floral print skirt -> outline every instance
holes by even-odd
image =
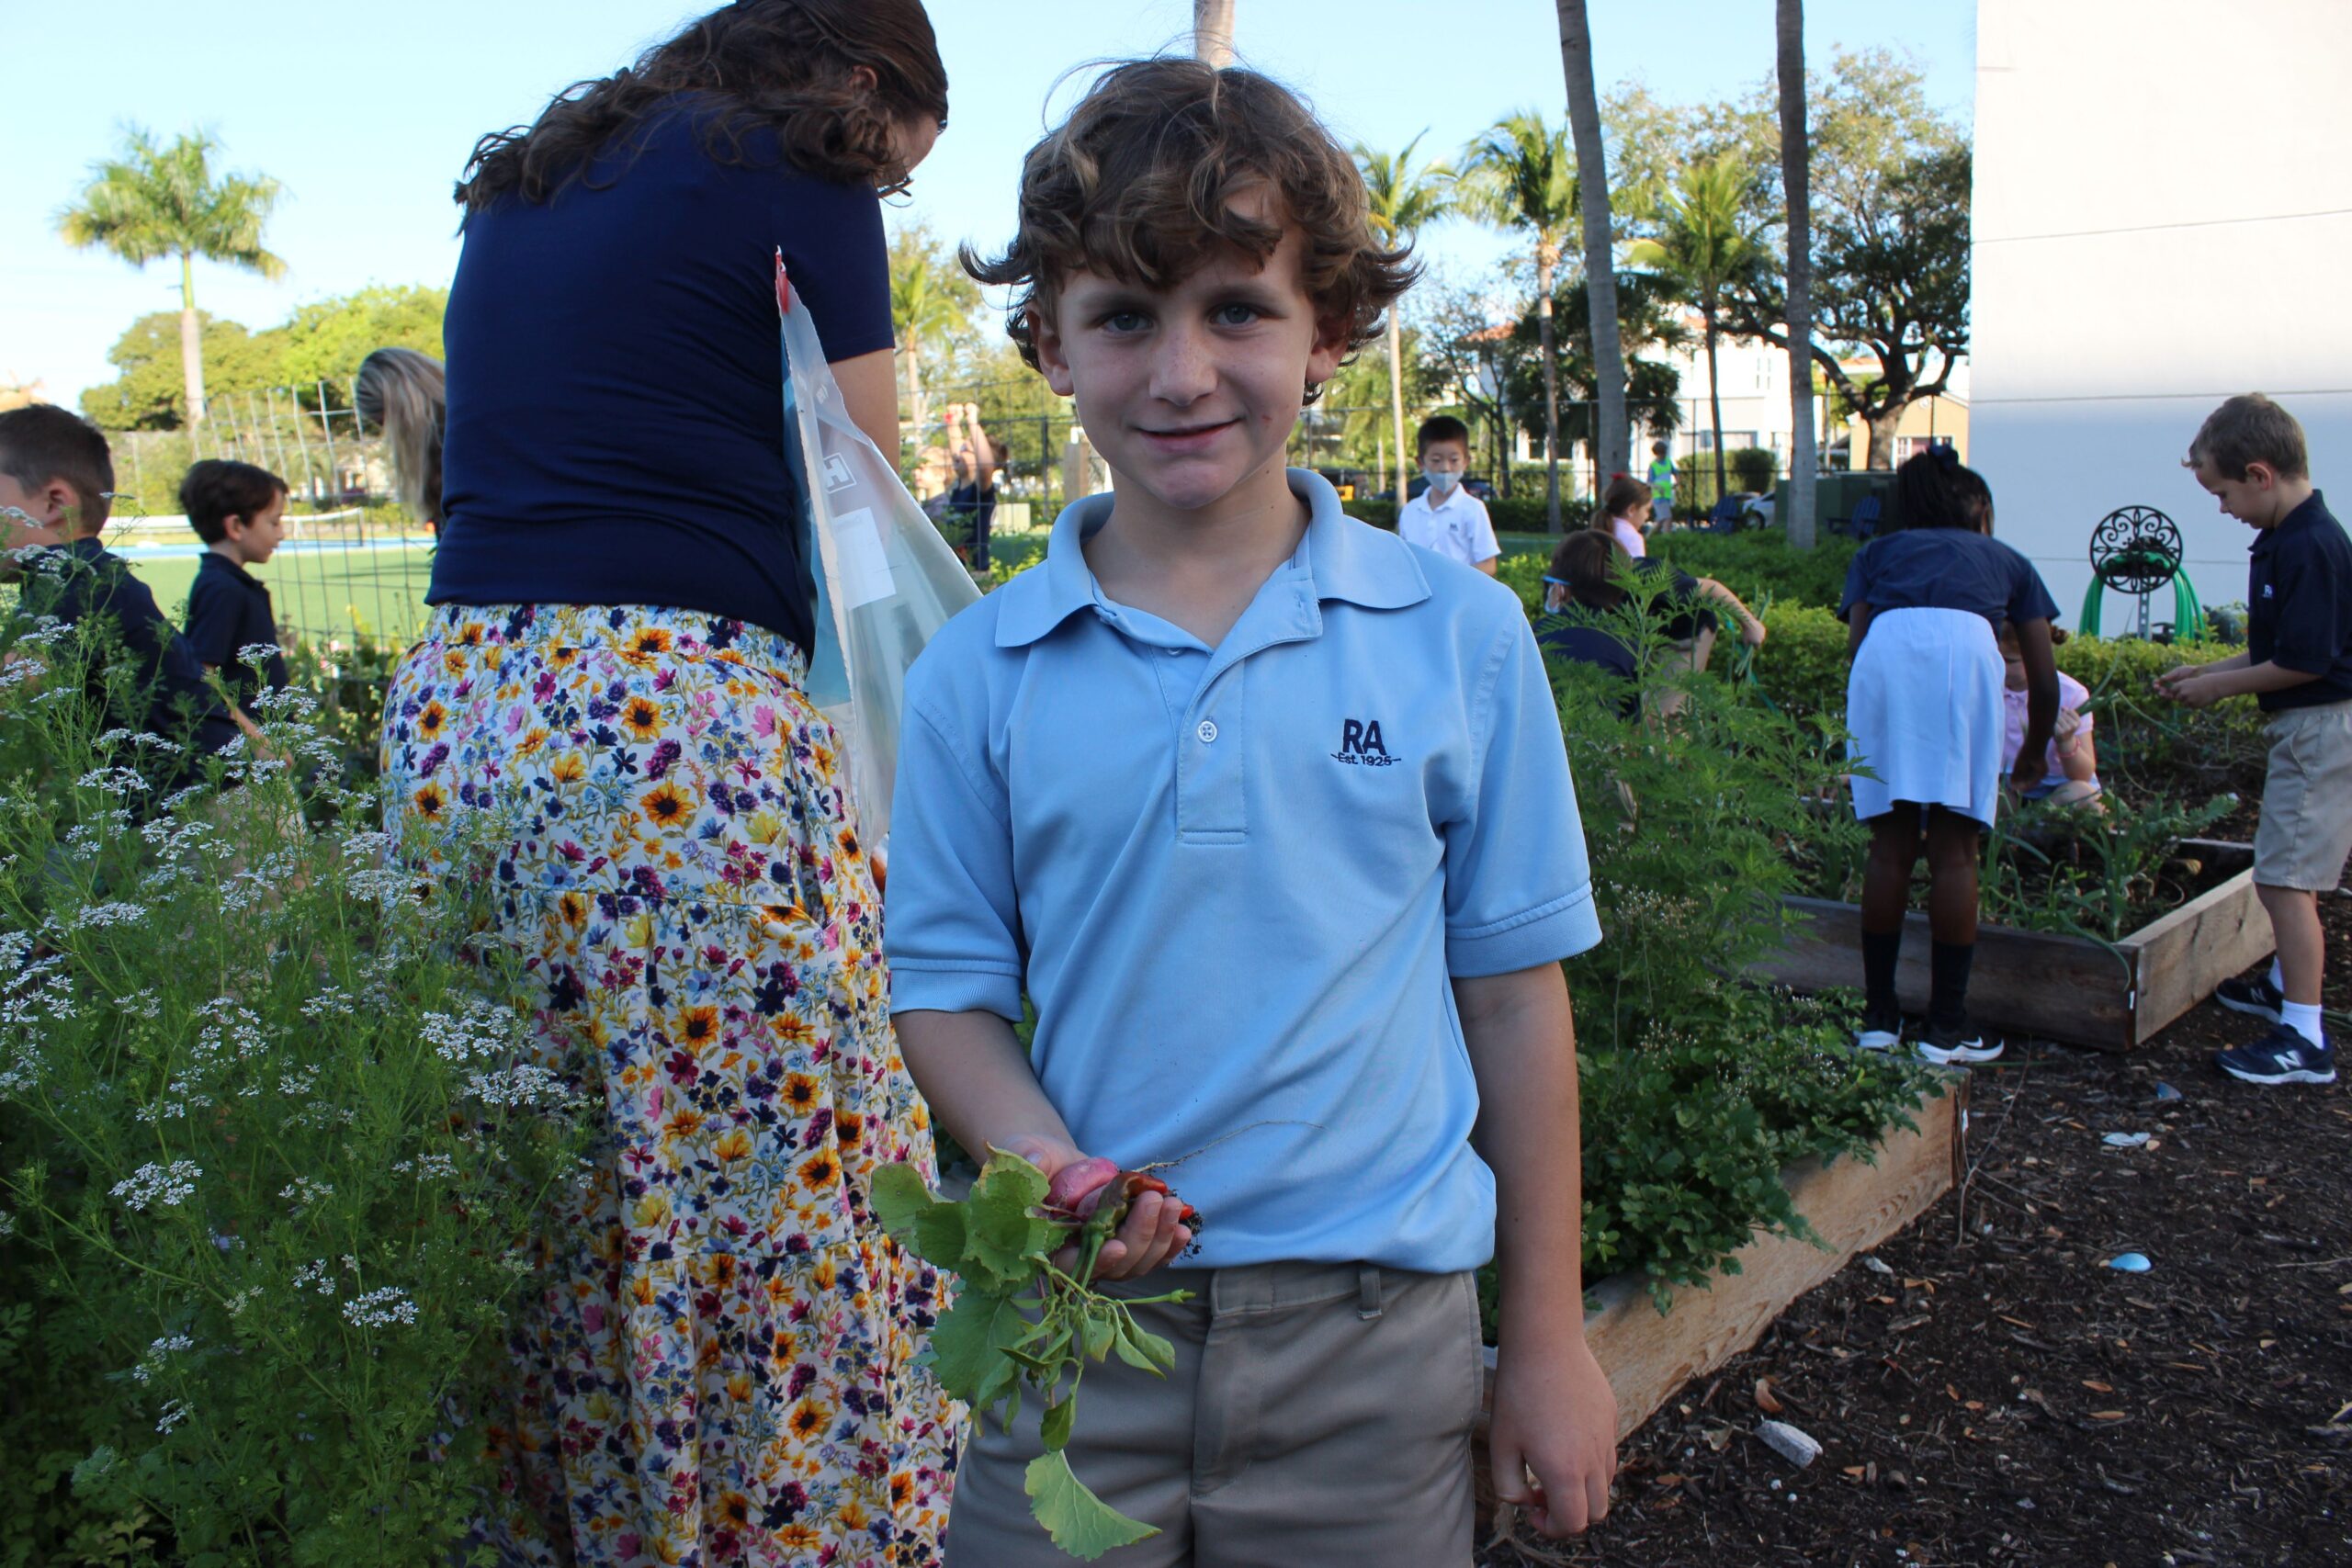
[[[503,1478],[481,1532],[502,1562],[520,1564],[910,1565],[938,1561],[962,1412],[913,1360],[944,1301],[933,1271],[882,1235],[869,1212],[871,1173],[893,1160],[934,1167],[929,1122],[891,1032],[876,875],[853,830],[834,733],[802,692],[803,655],[781,636],[704,614],[641,606],[441,606],[391,683],[382,740],[388,817],[407,859],[442,874],[495,876],[504,926],[544,989],[539,1049],[606,1111],[592,1179],[549,1220],[548,1287],[526,1303],[513,1334],[513,1400],[483,1416]],[[451,833],[487,826],[491,849],[456,850]]]

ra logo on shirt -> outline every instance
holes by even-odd
[[[1340,750],[1330,754],[1335,761],[1347,765],[1383,767],[1393,765],[1399,760],[1388,754],[1384,743],[1379,720],[1364,721],[1350,718],[1343,721],[1342,738]]]
[[[2269,583],[2264,583],[2261,596],[2266,599],[2271,599],[2274,595],[2274,585]]]

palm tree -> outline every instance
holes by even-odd
[[[1604,477],[1630,468],[1630,435],[1626,410],[1626,375],[1620,329],[1611,208],[1586,0],[1558,0],[1557,10],[1570,121],[1580,188],[1586,287],[1591,328],[1598,407],[1595,447],[1597,491]]]
[[[1235,0],[1193,0],[1195,57],[1218,70],[1234,64]]]
[[[1813,389],[1809,156],[1802,0],[1777,0],[1777,32],[1781,163],[1786,208],[1787,279],[1786,316],[1793,436],[1786,535],[1792,548],[1810,549],[1815,543],[1815,497],[1817,463]]]
[[[61,236],[76,248],[101,246],[137,267],[176,254],[181,268],[181,342],[188,423],[198,424],[206,415],[199,322],[193,290],[192,260],[198,257],[239,266],[273,280],[284,274],[285,262],[263,247],[263,228],[282,191],[277,181],[263,176],[225,175],[214,179],[209,164],[219,145],[207,132],[180,136],[166,148],[136,126],[127,129],[122,156],[95,164],[81,199],[56,217]]]
[[[1499,121],[1464,149],[1456,185],[1458,206],[1467,214],[1499,227],[1519,229],[1532,236],[1546,405],[1547,526],[1555,535],[1562,531],[1558,473],[1558,378],[1553,310],[1553,282],[1577,206],[1577,170],[1566,131],[1549,129],[1539,115],[1521,111]]]
[[[1685,168],[1665,203],[1662,237],[1636,242],[1629,250],[1629,261],[1657,272],[1673,281],[1702,311],[1718,496],[1726,491],[1717,366],[1717,348],[1724,294],[1733,282],[1751,272],[1766,253],[1747,210],[1748,174],[1736,154],[1729,152]]]
[[[959,267],[945,264],[927,231],[918,226],[901,231],[892,242],[890,260],[890,300],[894,329],[904,361],[910,423],[918,434],[927,426],[928,404],[922,376],[923,343],[946,337],[966,325],[978,299],[978,288]]]
[[[1440,164],[1413,168],[1413,154],[1426,130],[1409,141],[1395,156],[1372,151],[1359,141],[1352,150],[1367,189],[1370,222],[1376,236],[1393,249],[1410,243],[1422,225],[1444,214],[1452,172]],[[1386,327],[1393,433],[1397,465],[1396,502],[1402,508],[1408,482],[1404,457],[1400,311],[1393,304],[1387,312]]]

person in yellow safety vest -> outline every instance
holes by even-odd
[[[1653,491],[1652,509],[1653,524],[1661,528],[1670,525],[1672,520],[1675,485],[1675,468],[1668,454],[1668,445],[1662,440],[1652,443],[1653,459],[1647,470],[1647,480]]]

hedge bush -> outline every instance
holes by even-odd
[[[1792,549],[1779,530],[1751,530],[1729,536],[1688,529],[1656,536],[1648,544],[1648,552],[1693,575],[1717,579],[1757,607],[1764,597],[1834,609],[1841,601],[1846,575],[1858,547],[1851,540],[1837,537],[1823,538],[1810,552]]]

